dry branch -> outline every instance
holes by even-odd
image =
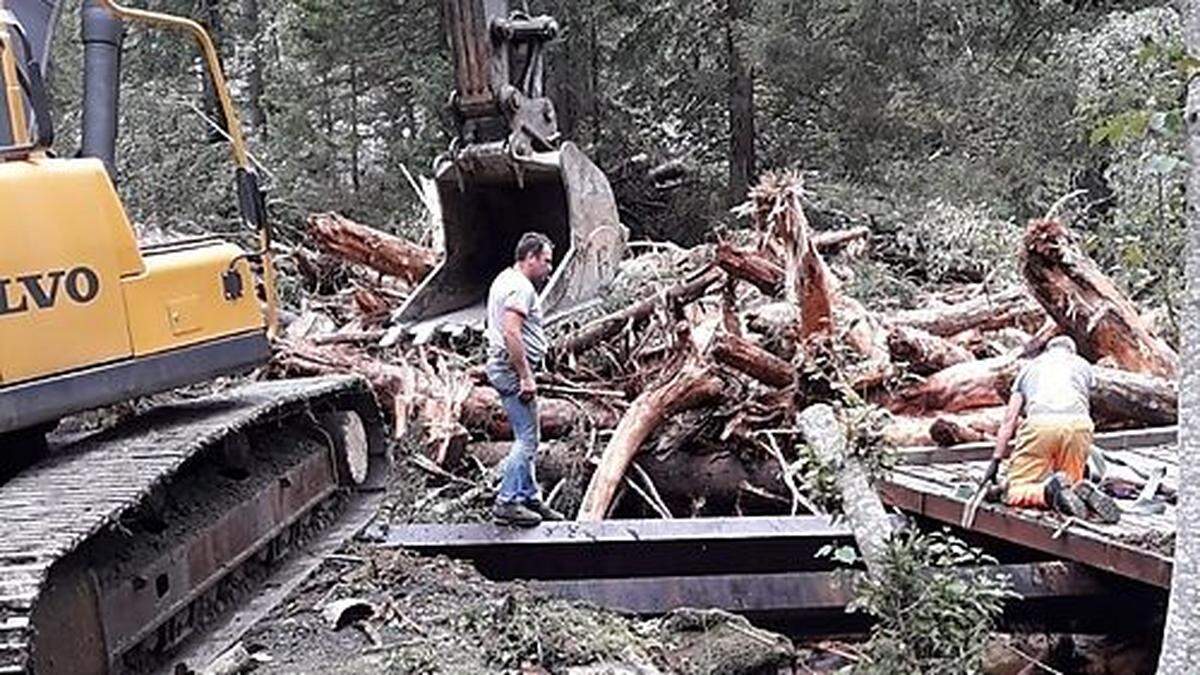
[[[844,230],[831,230],[812,233],[812,241],[815,248],[822,253],[834,252],[851,242],[867,238],[870,234],[870,229],[865,225]]]
[[[644,299],[626,308],[594,320],[554,344],[554,351],[561,354],[579,353],[619,334],[628,324],[648,318],[658,307],[684,305],[703,297],[713,286],[721,282],[726,275],[718,268],[709,268],[691,278],[663,292]]]

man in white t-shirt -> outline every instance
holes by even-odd
[[[493,518],[499,524],[529,527],[538,525],[544,520],[561,520],[563,516],[542,502],[536,478],[535,463],[540,437],[534,372],[540,367],[547,347],[540,299],[534,284],[544,281],[549,275],[553,265],[553,245],[545,235],[531,231],[523,235],[516,246],[514,265],[502,271],[490,286],[487,307],[487,373],[489,381],[499,393],[514,434],[514,444],[503,465],[502,483],[493,508]]]

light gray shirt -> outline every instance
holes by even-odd
[[[534,369],[539,367],[546,350],[546,342],[541,302],[536,290],[531,281],[515,267],[509,267],[500,273],[492,283],[488,294],[486,335],[488,363],[502,366],[510,364],[502,330],[504,314],[509,310],[516,311],[524,317],[521,337],[530,367]]]
[[[1090,394],[1094,384],[1093,367],[1084,359],[1071,351],[1060,349],[1051,349],[1038,356],[1023,367],[1013,385],[1013,392],[1020,392],[1024,399],[1024,413],[1026,417],[1045,415],[1090,417]]]

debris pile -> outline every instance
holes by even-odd
[[[831,481],[800,432],[797,415],[813,403],[834,402],[843,420],[856,419],[851,452],[866,459],[883,446],[953,445],[992,437],[1000,424],[1009,388],[1023,363],[1056,334],[1069,334],[1098,369],[1093,406],[1100,430],[1174,424],[1178,357],[1137,309],[1083,252],[1060,221],[1034,220],[1016,252],[1025,285],[996,289],[994,281],[955,286],[928,296],[917,308],[875,313],[847,292],[840,259],[869,254],[870,230],[814,231],[805,217],[803,183],[795,174],[767,174],[741,209],[753,228],[712,245],[681,249],[670,244],[638,243],[600,304],[554,324],[548,368],[539,377],[544,448],[538,472],[546,486],[579,480],[578,495],[567,504],[582,519],[603,519],[621,508],[668,517],[823,510]],[[273,362],[278,373],[356,372],[368,378],[394,421],[396,437],[408,439],[432,469],[449,475],[465,466],[498,464],[511,437],[498,397],[482,377],[480,337],[464,333],[418,347],[403,341],[380,347],[388,319],[437,260],[435,252],[328,213],[309,219],[314,250],[295,255],[310,293]]]

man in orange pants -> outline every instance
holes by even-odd
[[[1117,522],[1120,512],[1114,501],[1091,483],[1083,479],[1093,440],[1093,423],[1090,416],[1090,393],[1094,380],[1091,364],[1077,355],[1074,341],[1068,336],[1057,336],[1048,343],[1044,352],[1024,366],[1014,383],[1004,421],[999,429],[995,451],[984,482],[995,482],[1001,461],[1010,455],[1010,440],[1016,430],[1016,450],[1009,463],[1005,482],[994,489],[996,498],[1002,495],[1006,504],[1019,507],[1052,508],[1069,516],[1086,517],[1090,508],[1103,522]],[[1017,431],[1018,419],[1023,418]]]

